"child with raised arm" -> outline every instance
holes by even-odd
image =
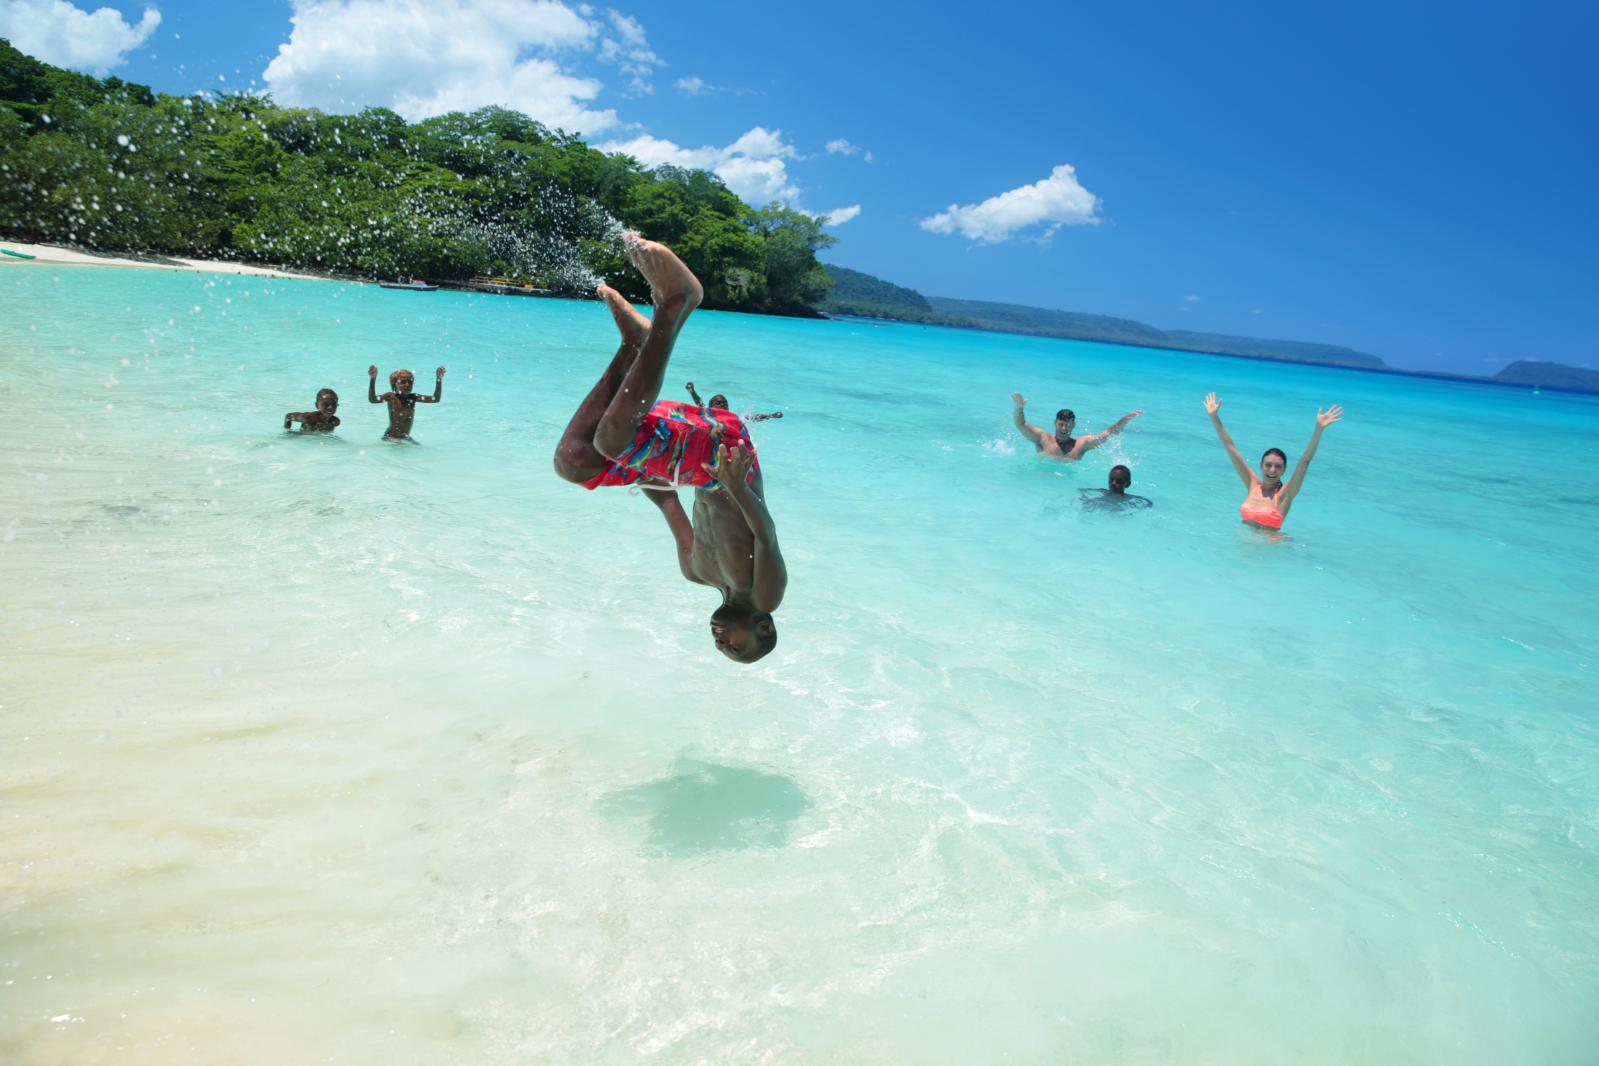
[[[322,388],[315,396],[316,409],[309,412],[293,412],[285,414],[283,426],[285,431],[291,430],[291,422],[301,422],[300,433],[330,433],[340,424],[340,420],[336,415],[339,400],[336,392],[330,388]]]
[[[389,426],[382,438],[387,441],[417,443],[411,438],[410,433],[415,414],[414,407],[416,403],[439,403],[442,395],[442,378],[446,372],[444,367],[437,367],[435,391],[432,396],[413,394],[414,376],[409,370],[401,369],[389,374],[391,390],[380,395],[376,393],[375,384],[379,368],[372,364],[369,368],[369,402],[373,404],[384,403],[388,404]]]

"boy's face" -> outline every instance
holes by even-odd
[[[331,415],[335,413],[338,407],[338,401],[336,397],[332,396],[324,395],[317,400],[317,408],[319,412],[325,415]]]
[[[402,374],[397,377],[395,381],[395,387],[398,392],[402,394],[408,394],[413,390],[414,381],[413,377],[406,374]]]

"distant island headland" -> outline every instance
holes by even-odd
[[[1160,329],[1137,321],[1101,315],[1012,304],[928,296],[862,272],[829,263],[822,264],[834,283],[819,308],[830,315],[877,319],[1246,358],[1337,367],[1382,373],[1530,389],[1544,389],[1599,394],[1599,371],[1534,360],[1516,360],[1492,377],[1399,369],[1370,354],[1337,345]]]

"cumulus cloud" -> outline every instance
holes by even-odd
[[[0,34],[19,50],[45,62],[64,67],[89,71],[102,76],[125,61],[127,53],[144,44],[161,22],[161,14],[155,8],[145,8],[137,25],[128,23],[119,12],[107,6],[88,13],[65,0],[5,0],[0,5]]]
[[[691,149],[646,134],[624,141],[615,141],[598,145],[600,151],[626,153],[647,166],[671,165],[712,171],[740,198],[751,204],[763,205],[775,200],[792,205],[801,192],[787,171],[786,160],[797,157],[797,151],[783,140],[781,131],[756,126],[726,147],[705,146]]]
[[[1040,181],[1004,192],[974,205],[952,205],[943,212],[921,220],[918,224],[928,231],[941,234],[960,234],[973,241],[990,244],[1000,243],[1033,226],[1046,226],[1041,238],[1047,240],[1063,225],[1097,224],[1100,200],[1078,182],[1073,165],[1063,164],[1053,168],[1050,176]]]
[[[691,76],[678,79],[674,82],[674,88],[686,95],[699,95],[706,92],[710,88],[699,76]]]
[[[822,215],[823,222],[831,227],[841,225],[857,217],[861,212],[861,206],[857,204],[846,207],[835,209]]]
[[[614,64],[637,85],[660,60],[650,51],[638,23],[615,12],[603,21],[591,7],[572,8],[554,0],[293,0],[291,36],[265,70],[264,80],[279,103],[341,111],[376,104],[390,107],[411,120],[489,105],[511,107],[547,124],[590,135],[619,125],[615,111],[590,106],[603,87],[598,80],[569,72],[560,62],[590,51]]]

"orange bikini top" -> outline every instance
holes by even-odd
[[[1281,529],[1285,517],[1275,508],[1269,511],[1252,511],[1248,509],[1247,502],[1240,507],[1240,513],[1243,520],[1248,523],[1253,523],[1274,530]]]

